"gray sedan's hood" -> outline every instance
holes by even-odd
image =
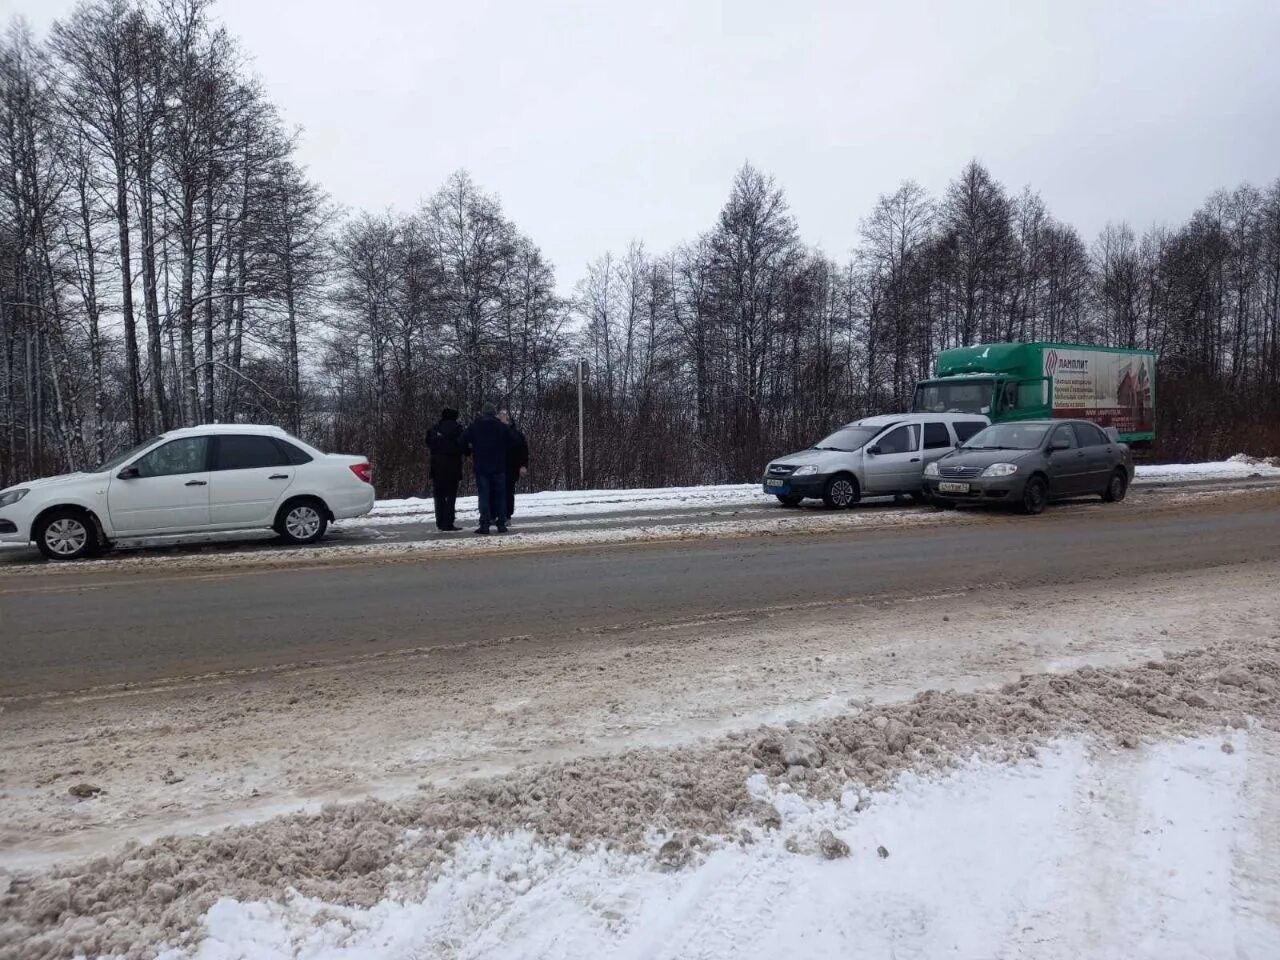
[[[812,448],[801,451],[778,458],[770,463],[770,466],[777,465],[800,466],[815,465],[819,468],[819,472],[824,472],[827,467],[845,469],[850,459],[860,456],[861,451],[846,451],[820,450]]]
[[[1028,456],[1034,455],[1039,451],[1033,450],[966,450],[956,451],[943,457],[939,461],[939,465],[986,467],[996,463],[1014,463]]]

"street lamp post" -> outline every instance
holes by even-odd
[[[585,489],[585,441],[584,418],[584,381],[587,375],[587,362],[583,359],[578,359],[577,365],[578,408],[579,418],[579,473],[580,489]]]

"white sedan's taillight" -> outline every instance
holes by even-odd
[[[373,469],[371,464],[367,462],[366,463],[354,464],[350,466],[351,471],[362,481],[372,485],[372,475]]]

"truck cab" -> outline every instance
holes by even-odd
[[[935,377],[917,384],[912,408],[912,412],[929,413],[963,412],[985,415],[994,422],[1043,418],[1049,416],[1052,408],[1052,380],[1043,374],[1038,354],[1032,345],[1011,343],[961,348],[944,351],[938,357]]]

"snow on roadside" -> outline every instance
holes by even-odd
[[[563,517],[671,509],[729,507],[765,502],[759,483],[712,486],[575,491],[547,491],[518,495],[517,514],[519,518]],[[433,518],[433,503],[428,497],[402,499],[378,500],[372,514],[359,522],[374,525],[413,522]],[[478,516],[476,496],[458,497],[457,508],[460,520],[475,520]]]
[[[759,483],[710,486],[574,491],[550,491],[518,495],[519,518],[566,517],[691,508],[739,507],[773,503],[773,498],[763,493]],[[1280,478],[1280,461],[1238,454],[1225,461],[1187,464],[1163,464],[1141,465],[1136,468],[1135,483],[1200,480],[1235,480],[1257,476]],[[364,525],[390,525],[431,520],[433,516],[432,500],[424,498],[378,500],[371,514],[358,522]],[[460,497],[456,503],[460,520],[471,521],[478,517],[476,497]]]
[[[1141,465],[1136,468],[1135,482],[1139,483],[1172,480],[1232,480],[1259,477],[1267,478],[1280,477],[1280,458],[1258,458],[1243,454],[1237,454],[1225,461],[1206,463],[1178,464],[1159,464]]]
[[[205,915],[206,937],[194,950],[168,950],[161,960],[273,960],[321,956],[335,960],[373,960],[393,956],[449,956],[459,958],[714,958],[959,956],[1033,955],[1038,958],[1265,955],[1280,941],[1280,917],[1256,909],[1254,885],[1276,884],[1278,868],[1239,884],[1236,861],[1275,843],[1274,828],[1242,801],[1253,764],[1278,772],[1275,751],[1250,747],[1254,734],[1236,733],[1227,750],[1221,737],[1201,737],[1118,753],[1092,749],[1078,740],[1058,741],[1036,760],[1013,766],[973,760],[946,775],[905,774],[890,792],[845,794],[838,802],[816,802],[751,776],[748,789],[781,812],[781,830],[745,827],[744,842],[697,855],[688,869],[661,869],[652,854],[622,854],[597,847],[577,852],[524,831],[468,836],[423,897],[389,897],[366,909],[296,896],[279,902],[220,900]],[[826,861],[817,849],[825,829],[849,844],[851,856]]]

